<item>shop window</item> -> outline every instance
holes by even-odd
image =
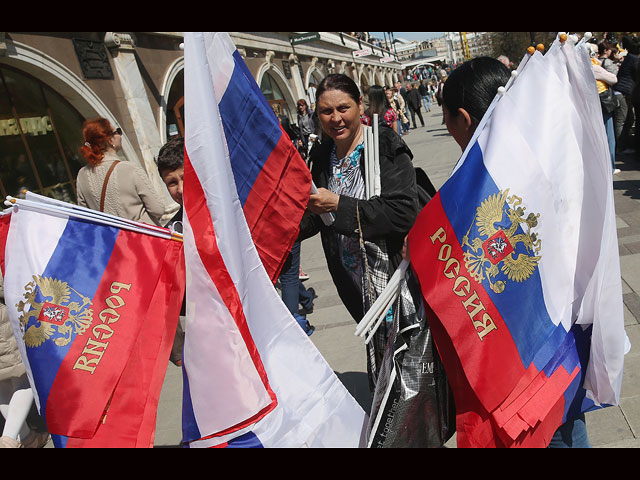
[[[22,196],[25,190],[31,191],[71,203],[76,203],[75,180],[78,171],[84,164],[79,155],[79,148],[82,143],[82,126],[84,119],[74,108],[59,95],[34,77],[4,65],[0,65],[0,188],[3,198],[7,195]]]

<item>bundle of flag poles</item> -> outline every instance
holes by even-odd
[[[60,216],[60,215],[78,219],[82,219],[135,232],[142,233],[162,238],[182,241],[182,234],[169,229],[127,219],[58,200],[50,197],[44,196],[28,191],[23,199],[10,196],[7,196],[4,203],[8,207],[16,207],[47,214]],[[5,210],[4,214],[10,214],[11,210]]]
[[[378,134],[379,125],[378,124],[378,114],[373,114],[372,125],[370,126],[363,125],[364,137],[364,142],[365,182],[365,194],[367,199],[380,194],[381,192],[380,176]]]

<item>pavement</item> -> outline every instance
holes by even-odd
[[[620,156],[616,165],[621,171],[613,180],[624,305],[624,324],[633,348],[625,357],[625,366],[620,405],[587,413],[586,418],[589,437],[593,447],[615,448],[640,447],[640,204],[640,163],[627,156]],[[364,344],[362,338],[354,336],[355,324],[341,302],[329,275],[319,237],[319,235],[302,243],[301,264],[310,278],[304,285],[314,288],[318,296],[313,313],[307,316],[316,329],[310,338],[344,384],[366,412],[370,411],[371,399],[368,387]],[[437,189],[445,182],[462,152],[442,123],[441,108],[434,104],[430,112],[422,111],[426,126],[412,130],[404,138],[414,154],[414,164],[427,172]],[[159,448],[181,447],[181,429],[182,376],[181,369],[169,363],[159,402],[155,446]],[[449,448],[456,448],[455,435],[445,446]]]

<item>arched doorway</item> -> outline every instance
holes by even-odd
[[[172,83],[167,101],[166,122],[166,137],[167,139],[175,135],[185,136],[184,123],[184,70],[182,70],[176,77]]]
[[[82,125],[85,119],[74,107],[55,91],[35,77],[11,66],[0,64],[0,192],[4,195],[21,196],[25,189],[70,203],[76,203],[75,177],[84,163],[79,156],[79,149],[82,144]]]
[[[185,134],[184,95],[184,58],[180,58],[173,63],[169,69],[163,85],[163,97],[165,101],[161,108],[159,121],[161,133],[161,139],[163,143],[173,136],[177,135],[184,138]]]
[[[324,76],[320,70],[316,67],[312,67],[307,73],[306,89],[307,91],[307,99],[309,103],[310,108],[315,110],[316,98],[316,91],[317,87],[321,82],[323,80]]]
[[[284,92],[276,78],[271,72],[271,70],[267,71],[265,71],[260,81],[260,89],[276,114],[278,116],[283,115],[290,120],[289,121],[294,122],[296,118],[290,107]]]

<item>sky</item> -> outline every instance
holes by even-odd
[[[396,38],[403,38],[410,41],[422,41],[442,36],[445,32],[392,32],[395,39]],[[368,32],[373,36],[377,38],[384,39],[384,35],[383,32]]]

